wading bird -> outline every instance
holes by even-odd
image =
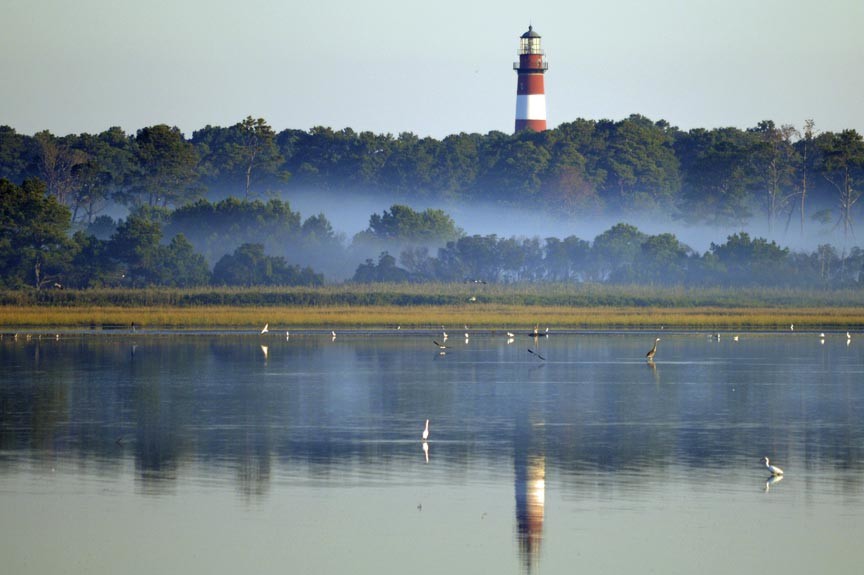
[[[542,356],[539,352],[535,352],[535,351],[529,348],[528,347],[528,352],[533,355],[534,355],[540,359],[545,361],[545,357]]]
[[[646,355],[646,359],[650,361],[653,361],[655,355],[657,350],[657,345],[660,340],[659,336],[658,338],[656,338],[653,346],[651,350],[648,351]]]
[[[266,323],[260,333],[263,335],[264,334],[269,332],[269,323]]]
[[[422,439],[425,443],[428,439],[429,435],[429,421],[427,418],[425,425],[425,427],[422,433]]]
[[[761,462],[765,464],[766,469],[770,472],[772,476],[782,476],[784,473],[782,469],[774,465],[770,465],[769,458],[766,456],[761,459]]]
[[[433,343],[437,346],[442,350],[450,349],[449,347],[444,345],[444,344],[439,343],[437,340],[433,340]]]

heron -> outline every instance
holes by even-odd
[[[735,335],[734,337],[733,335],[733,340],[734,342],[738,342],[739,340],[739,336]]]
[[[542,356],[539,352],[536,352],[530,348],[528,348],[528,352],[533,355],[534,355],[540,359],[545,361],[546,358]]]
[[[846,334],[847,341],[852,339],[851,336],[850,332],[847,331]]]
[[[336,332],[331,330],[331,335],[332,339],[335,339],[336,337]]]
[[[784,473],[782,469],[776,466],[770,464],[769,458],[766,456],[761,459],[761,462],[765,464],[766,469],[770,472],[772,476],[782,476]]]
[[[269,332],[269,323],[266,323],[260,333],[263,335],[264,334]]]
[[[429,434],[429,419],[427,419],[425,425],[425,427],[422,433],[422,441],[425,442],[428,440]]]
[[[286,341],[290,339],[290,332],[288,331],[286,331]]]
[[[508,331],[506,334],[508,338],[514,338],[514,334],[513,333]]]
[[[651,350],[648,351],[645,358],[651,362],[656,354],[657,349],[657,345],[661,338],[657,337]]]

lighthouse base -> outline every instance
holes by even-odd
[[[545,119],[539,120],[533,119],[517,119],[515,122],[515,131],[518,132],[524,130],[532,130],[538,132],[545,131],[547,128]]]

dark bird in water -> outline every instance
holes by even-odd
[[[433,340],[433,343],[441,349],[443,350],[447,349],[451,349],[449,347],[444,345],[440,343],[435,340]]]
[[[646,355],[647,360],[651,361],[653,360],[657,350],[657,345],[660,340],[659,336],[657,339],[656,337],[654,344],[652,348]]]
[[[529,348],[528,347],[528,352],[533,355],[534,355],[540,359],[545,361],[546,358],[542,356],[539,352],[535,352],[535,351]]]

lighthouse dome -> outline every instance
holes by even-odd
[[[539,38],[541,37],[537,32],[533,30],[533,26],[529,25],[529,27],[528,31],[524,33],[521,37],[522,38]]]

